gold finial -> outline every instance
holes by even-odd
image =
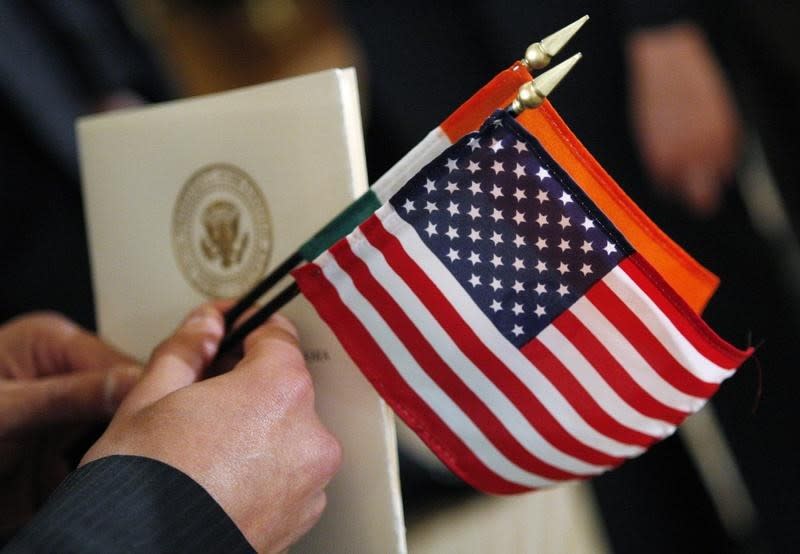
[[[588,14],[575,21],[538,42],[531,44],[526,51],[522,63],[530,70],[545,68],[557,54],[571,39],[585,23],[589,18]]]
[[[573,67],[582,57],[582,53],[577,53],[570,58],[537,76],[534,81],[523,84],[519,89],[518,94],[508,110],[513,115],[517,115],[526,109],[535,108],[541,105],[547,97],[570,71]]]

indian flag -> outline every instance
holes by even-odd
[[[537,109],[523,111],[516,119],[543,147],[619,230],[632,247],[656,269],[696,313],[700,314],[718,286],[719,279],[695,260],[656,226],[630,198],[581,143],[550,103],[546,102]],[[300,248],[299,253],[305,261],[312,261],[336,241],[347,234],[385,203],[413,176],[428,163],[468,133],[476,130],[493,111],[510,104],[521,85],[533,78],[521,62],[501,72],[434,129],[373,185],[370,190]]]

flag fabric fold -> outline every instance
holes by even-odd
[[[347,236],[293,272],[297,284],[383,398],[455,473],[478,489],[494,493],[522,492],[603,473],[669,435],[687,415],[697,410],[751,352],[737,350],[718,337],[525,129],[505,112],[497,112],[476,132],[470,133],[439,154],[390,195],[379,209]]]

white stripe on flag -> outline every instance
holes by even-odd
[[[649,417],[642,414],[625,402],[572,343],[567,337],[551,324],[544,329],[536,338],[551,351],[589,393],[607,414],[618,422],[632,429],[653,437],[664,438],[674,432],[675,426],[667,422]]]
[[[348,238],[352,250],[368,267],[371,274],[392,297],[425,337],[436,346],[435,350],[443,360],[480,399],[522,446],[545,463],[569,472],[583,475],[601,473],[611,467],[590,464],[562,452],[540,435],[519,410],[475,364],[460,349],[416,295],[388,264],[383,254],[367,241],[360,229],[355,229]]]
[[[630,376],[649,394],[657,400],[675,409],[687,412],[694,412],[705,404],[706,399],[689,395],[677,389],[667,381],[644,359],[627,338],[604,316],[602,312],[585,297],[580,297],[569,309],[586,327],[619,363]]]
[[[403,185],[413,177],[426,165],[451,145],[450,140],[440,127],[436,127],[419,143],[415,146],[372,185],[371,190],[379,200],[381,204],[385,204]]]
[[[322,269],[325,276],[337,291],[344,303],[361,323],[392,363],[398,374],[443,421],[488,469],[506,480],[526,487],[541,488],[555,485],[554,481],[526,472],[511,462],[501,453],[494,446],[453,401],[425,372],[380,315],[355,287],[351,278],[336,262],[328,252],[324,252],[315,261]]]
[[[579,441],[609,455],[617,457],[633,457],[644,451],[643,447],[621,443],[602,434],[585,421],[546,377],[512,344],[501,334],[485,314],[479,309],[450,272],[424,244],[414,229],[398,215],[390,204],[385,204],[375,214],[382,221],[384,228],[398,239],[408,253],[420,267],[437,285],[440,291],[459,312],[465,321],[496,355],[526,386],[529,390],[570,434]]]
[[[638,316],[641,321],[682,366],[686,368],[702,381],[713,383],[719,383],[732,375],[732,369],[721,367],[710,360],[696,349],[675,326],[672,322],[658,307],[655,303],[621,268],[617,267],[607,275],[604,281],[619,298]]]

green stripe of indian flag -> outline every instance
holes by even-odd
[[[401,187],[427,164],[451,145],[451,141],[441,127],[437,127],[373,184],[369,191],[356,200],[310,239],[300,247],[298,251],[305,261],[312,261],[337,241],[348,234],[391,198]]]

